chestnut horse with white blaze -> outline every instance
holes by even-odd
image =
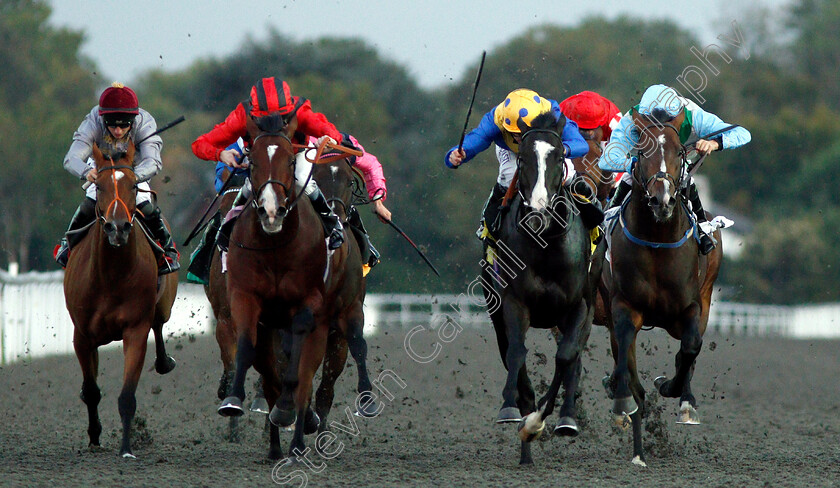
[[[91,230],[71,252],[64,276],[64,289],[67,309],[74,324],[74,348],[83,373],[81,397],[87,406],[89,419],[88,433],[91,446],[99,446],[101,429],[97,408],[102,395],[96,381],[98,373],[98,347],[119,340],[123,340],[124,358],[123,389],[117,400],[123,429],[120,453],[123,457],[133,457],[130,444],[130,431],[136,408],[135,393],[144,362],[149,331],[154,331],[156,354],[155,370],[163,375],[174,369],[175,361],[166,354],[162,333],[162,325],[169,320],[177,289],[177,272],[158,277],[158,258],[144,232],[135,222],[137,182],[133,167],[135,148],[132,142],[126,153],[106,158],[94,144],[93,155],[98,173],[96,210],[98,227]]]

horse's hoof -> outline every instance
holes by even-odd
[[[136,459],[136,456],[134,455],[130,452],[123,452],[125,453],[121,453],[120,456],[125,459]]]
[[[606,392],[609,399],[614,399],[614,389],[611,383],[611,375],[607,375],[602,378],[602,384]]]
[[[647,467],[647,465],[643,459],[642,458],[642,457],[637,455],[631,460],[632,464],[642,467]]]
[[[312,434],[317,432],[320,424],[320,417],[311,409],[309,409],[306,414],[304,422],[304,434],[307,435]]]
[[[218,408],[218,413],[223,416],[228,417],[238,417],[244,415],[245,412],[242,406],[242,400],[235,396],[231,396],[226,398]]]
[[[356,401],[357,410],[355,414],[360,417],[367,418],[374,418],[380,414],[381,410],[377,408],[376,402],[367,400],[373,395],[369,392],[364,392],[360,394],[360,401]]]
[[[533,412],[526,417],[527,418],[521,420],[518,427],[518,435],[520,440],[527,443],[540,438],[545,428],[545,422],[542,420],[539,412]]]
[[[638,406],[633,397],[631,395],[630,397],[620,398],[615,399],[612,411],[613,414],[618,415],[632,415],[638,410]]]
[[[575,420],[571,417],[562,417],[559,422],[555,427],[553,434],[568,437],[575,437],[579,435],[579,429],[577,425]]]
[[[288,410],[280,409],[275,405],[271,410],[268,417],[270,422],[274,425],[280,427],[287,427],[292,425],[296,420],[296,412],[292,409]]]
[[[249,408],[251,412],[263,414],[269,414],[269,407],[266,398],[258,397],[254,399]]]
[[[162,375],[166,374],[170,372],[174,369],[176,365],[176,361],[172,357],[167,355],[165,358],[156,360],[155,364],[155,368],[156,372]]]
[[[519,422],[523,420],[522,416],[518,408],[514,407],[504,407],[500,409],[500,410],[496,420],[496,424],[507,423],[515,423]]]
[[[683,401],[681,404],[678,419],[676,423],[683,425],[699,425],[701,424],[698,413],[694,407],[687,401]]]
[[[667,390],[667,385],[669,384],[668,380],[666,376],[659,376],[654,379],[654,386],[661,396],[665,397],[669,397],[664,390]]]

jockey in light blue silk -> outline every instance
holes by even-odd
[[[690,100],[680,96],[676,90],[665,85],[658,84],[649,87],[644,93],[639,104],[629,110],[622,118],[618,125],[614,130],[599,162],[599,167],[604,170],[625,173],[611,201],[610,208],[621,204],[632,188],[631,168],[636,159],[634,152],[639,141],[639,132],[634,127],[632,116],[635,111],[643,115],[658,116],[664,124],[685,112],[685,117],[678,130],[681,143],[685,145],[694,144],[697,153],[701,155],[725,149],[734,149],[750,142],[752,136],[747,129],[739,126],[731,126],[716,115],[704,110]],[[693,177],[689,183],[688,196],[699,223],[707,220]],[[701,232],[700,249],[701,254],[708,254],[716,245],[709,235]],[[719,131],[723,131],[708,139],[702,138]]]

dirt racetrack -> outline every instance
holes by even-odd
[[[369,338],[371,374],[390,370],[405,382],[404,390],[391,380],[382,383],[394,396],[375,419],[357,419],[358,434],[333,429],[337,439],[328,450],[340,451],[330,460],[311,452],[312,468],[298,465],[309,486],[675,486],[840,486],[840,341],[706,337],[693,384],[703,425],[675,425],[677,399],[662,399],[651,390],[653,377],[671,371],[678,344],[660,331],[641,332],[639,366],[653,408],[646,425],[647,469],[631,465],[630,435],[611,426],[610,403],[600,385],[601,376],[611,368],[606,330],[595,326],[584,362],[580,436],[573,440],[554,438],[533,443],[535,466],[518,467],[519,448],[513,425],[497,426],[493,422],[501,404],[503,369],[489,323],[485,330],[466,329],[451,342],[442,343],[438,358],[424,365],[413,361],[403,346],[409,328],[394,328]],[[78,396],[82,377],[74,356],[55,357],[8,365],[0,369],[2,420],[0,424],[0,486],[271,486],[273,462],[267,461],[267,439],[263,433],[264,416],[252,413],[243,418],[241,443],[226,442],[227,420],[216,415],[216,387],[221,368],[212,336],[169,338],[169,352],[179,361],[176,369],[165,377],[149,371],[154,357],[150,348],[138,391],[137,427],[133,442],[136,461],[118,458],[120,424],[117,409],[122,370],[122,352],[113,349],[100,355],[102,450],[88,450],[86,412]],[[546,331],[530,331],[529,366],[534,384],[544,390],[550,377],[554,347]],[[330,420],[351,426],[343,411],[355,400],[355,369],[351,363],[342,376]],[[427,330],[412,336],[411,345],[416,355],[431,355],[436,336]],[[303,476],[288,481],[286,486],[303,486]],[[288,449],[291,433],[281,432],[284,449]],[[314,447],[315,436],[307,436],[307,446]],[[280,477],[293,474],[291,469],[275,473]]]

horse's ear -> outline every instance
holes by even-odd
[[[564,114],[560,113],[557,123],[555,127],[558,134],[562,135],[564,129],[566,125],[567,120]]]
[[[259,133],[259,129],[253,116],[249,115],[246,116],[246,130],[252,142]]]
[[[129,141],[128,147],[127,150],[126,155],[128,162],[132,165],[134,165],[134,159],[136,151],[136,149],[135,145],[133,141]]]
[[[97,166],[101,165],[104,160],[103,154],[96,143],[94,143],[92,149],[92,156]]]
[[[285,129],[285,133],[291,137],[297,130],[298,126],[298,118],[295,112],[290,119],[287,120]]]

